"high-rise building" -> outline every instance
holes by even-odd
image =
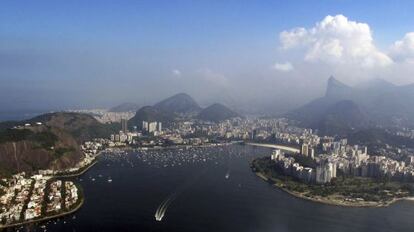
[[[281,150],[279,149],[275,149],[277,150],[274,150],[271,156],[271,160],[279,160],[279,159],[282,155]]]
[[[157,121],[151,122],[143,121],[142,124],[142,130],[144,133],[148,133],[161,132],[162,130],[162,123],[160,122],[155,122]]]
[[[148,132],[151,133],[157,131],[157,122],[150,122],[148,125]]]
[[[312,148],[310,148],[308,154],[309,157],[313,159],[314,159],[315,155],[314,154],[315,150]]]
[[[128,132],[127,121],[126,119],[121,119],[121,123],[122,131],[123,133],[127,133]]]
[[[320,184],[329,183],[332,179],[336,177],[336,163],[331,162],[327,161],[322,161],[316,168],[316,183]]]
[[[251,139],[254,140],[256,139],[257,135],[257,129],[255,129],[252,131],[252,135]]]
[[[309,150],[309,145],[307,143],[303,143],[302,146],[301,152],[303,154],[301,155],[308,156]]]
[[[143,121],[142,124],[142,131],[146,131],[144,132],[148,131],[148,126],[149,126],[147,121]]]

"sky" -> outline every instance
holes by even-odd
[[[0,106],[1,110],[85,108],[109,107],[125,102],[151,104],[178,92],[187,92],[203,105],[215,102],[221,102],[241,110],[261,111],[265,108],[271,108],[276,112],[282,112],[305,103],[318,96],[323,95],[327,79],[332,75],[347,84],[354,85],[375,78],[380,78],[399,85],[414,83],[414,32],[414,1],[349,1],[343,0],[321,1],[201,1],[155,1],[87,1],[39,0],[35,1],[1,0],[0,5]]]

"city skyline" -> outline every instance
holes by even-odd
[[[0,0],[0,231],[165,231],[174,232],[215,231],[358,232],[365,231],[388,232],[412,232],[414,225],[414,84],[414,2],[406,0],[391,1],[321,0],[267,0],[257,1],[235,0],[88,0],[40,0],[34,1]]]

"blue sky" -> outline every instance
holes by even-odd
[[[189,92],[199,100],[206,103],[221,100],[231,103],[245,95],[245,102],[271,100],[285,95],[269,87],[307,86],[310,79],[316,85],[296,101],[319,94],[324,87],[320,85],[332,73],[341,76],[341,72],[331,69],[324,64],[305,63],[299,51],[280,52],[280,33],[297,27],[312,28],[328,15],[344,15],[351,21],[369,24],[376,48],[385,53],[394,42],[402,39],[406,33],[414,31],[414,3],[410,1],[304,1],[122,1],[36,1],[2,0],[0,4],[0,59],[1,105],[5,107],[23,108],[28,107],[36,108],[108,106],[126,101],[150,103],[179,91]],[[296,74],[274,73],[268,68],[276,62],[292,62]],[[310,77],[297,84],[298,78],[308,75],[322,75],[320,82],[316,82]],[[263,89],[250,90],[246,87],[258,82],[264,83]],[[218,100],[210,96],[224,92]],[[249,96],[238,91],[251,92]],[[214,84],[203,83],[207,79]],[[310,66],[312,70],[303,71]],[[327,70],[319,73],[315,70]],[[366,75],[379,75],[370,73]]]
[[[231,41],[240,36],[246,39],[256,39],[273,34],[277,34],[278,31],[297,26],[310,26],[327,15],[343,14],[350,18],[367,23],[375,29],[375,34],[380,38],[380,42],[388,44],[392,41],[401,37],[405,32],[413,30],[414,20],[412,14],[414,3],[410,1],[353,1],[342,0],[322,1],[171,1],[52,1],[36,1],[2,0],[0,10],[2,37],[18,38],[53,41],[65,39],[79,42],[92,41],[102,43],[123,41],[127,45],[136,42],[163,42],[155,45],[164,47],[178,46],[189,43],[194,45],[201,42],[209,42],[213,39]],[[191,37],[184,38],[187,33],[192,33]]]

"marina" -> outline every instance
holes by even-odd
[[[22,228],[31,231],[109,231],[115,230],[130,231],[227,231],[231,230],[244,231],[287,231],[316,231],[328,232],[333,231],[346,232],[359,231],[373,227],[376,231],[385,232],[396,228],[400,231],[410,231],[413,225],[409,218],[414,216],[413,203],[409,201],[402,201],[385,208],[377,209],[366,208],[360,209],[336,207],[298,199],[264,182],[249,169],[249,162],[255,158],[270,155],[273,150],[263,147],[233,145],[228,146],[209,148],[172,149],[102,153],[97,164],[81,176],[71,179],[81,185],[85,194],[85,201],[81,209],[71,215]],[[298,220],[306,227],[298,226]],[[294,221],[288,220],[294,216]],[[334,219],[331,215],[338,215]]]

